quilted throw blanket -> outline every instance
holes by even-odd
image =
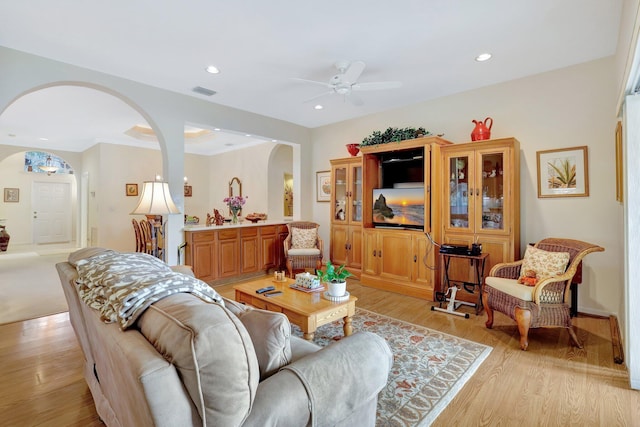
[[[167,265],[160,260],[150,255],[142,253],[121,253],[111,251],[79,261],[76,266],[79,276],[76,280],[76,288],[81,299],[89,306],[100,311],[102,320],[108,323],[119,322],[121,329],[125,330],[133,324],[149,305],[163,298],[176,293],[190,293],[207,302],[224,304],[220,295],[207,284],[193,277],[175,272]]]

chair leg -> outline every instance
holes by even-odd
[[[485,324],[485,325],[488,329],[492,329],[493,325],[494,318],[493,315],[493,310],[490,306],[488,302],[489,297],[487,292],[486,291],[482,293],[482,300],[487,316],[487,320]]]
[[[317,259],[316,264],[316,271],[322,269],[322,261],[321,259]]]
[[[578,339],[578,338],[572,326],[569,326],[568,329],[570,337],[575,346],[581,349],[584,348]]]
[[[288,276],[291,278],[293,278],[293,270],[292,263],[290,259],[287,259],[286,261],[286,265],[288,272]]]
[[[515,310],[515,318],[518,328],[520,335],[520,346],[523,351],[526,351],[528,347],[528,334],[531,322],[531,311],[516,307]]]

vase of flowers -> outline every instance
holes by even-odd
[[[232,196],[223,199],[223,202],[227,204],[232,214],[232,223],[234,224],[238,223],[238,215],[241,211],[242,207],[246,202],[247,196],[243,197],[244,196]]]

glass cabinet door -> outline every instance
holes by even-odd
[[[496,153],[483,153],[480,158],[481,173],[482,207],[482,211],[481,228],[487,230],[504,230],[504,189],[503,171],[504,163],[504,153],[498,152]]]
[[[472,220],[470,211],[469,200],[469,187],[471,168],[470,161],[472,157],[468,155],[461,155],[449,157],[447,167],[448,167],[449,183],[448,222],[445,226],[453,228],[469,228]]]
[[[347,215],[347,199],[348,195],[347,180],[347,176],[348,170],[345,165],[340,167],[335,167],[333,177],[332,176],[335,198],[334,196],[335,204],[333,207],[333,212],[332,217],[334,222],[346,222],[348,218]]]
[[[351,188],[349,192],[349,197],[351,201],[351,210],[350,214],[351,222],[362,222],[362,197],[363,193],[362,182],[362,165],[352,166],[351,173]]]

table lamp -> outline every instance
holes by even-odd
[[[158,253],[157,228],[161,227],[162,216],[168,214],[177,214],[181,212],[174,203],[170,194],[168,183],[159,181],[144,181],[142,191],[138,204],[131,214],[141,214],[146,216],[152,226],[152,255],[159,258]]]

